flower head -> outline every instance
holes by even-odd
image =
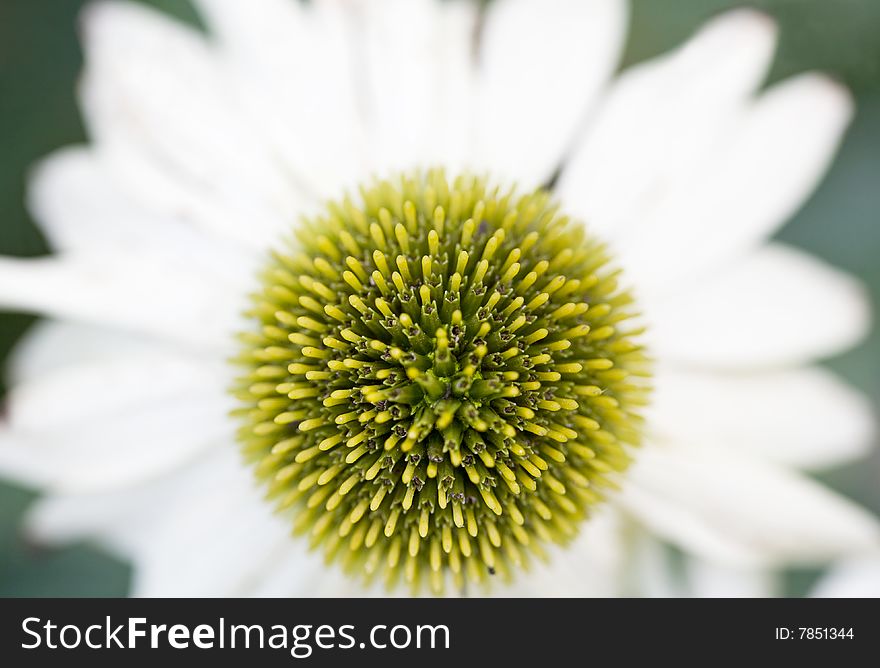
[[[239,361],[251,368],[239,383],[244,447],[280,507],[300,505],[295,524],[353,570],[371,575],[385,568],[392,583],[402,569],[413,586],[424,572],[438,593],[449,570],[461,584],[522,565],[527,551],[542,553],[541,541],[567,542],[610,481],[607,474],[625,469],[630,460],[625,446],[639,442],[641,418],[633,411],[644,402],[646,359],[631,331],[632,299],[619,285],[603,245],[557,211],[546,191],[520,196],[470,176],[449,181],[441,171],[376,183],[361,190],[360,205],[347,198],[329,205],[325,214],[300,225],[291,251],[274,253],[252,313],[260,328],[241,336],[246,348]]]

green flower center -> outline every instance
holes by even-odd
[[[295,532],[306,532],[349,571],[371,578],[383,573],[392,587],[401,577],[416,589],[427,583],[434,592],[511,576],[549,543],[567,543],[630,460],[628,447],[638,443],[650,367],[638,338],[631,295],[620,287],[604,246],[579,224],[560,214],[545,190],[520,196],[469,175],[449,181],[440,170],[408,175],[362,188],[359,196],[328,204],[325,214],[303,222],[288,250],[275,252],[262,276],[263,286],[250,313],[256,328],[240,336],[245,348],[237,362],[247,369],[237,386],[243,449],[277,506],[290,512]]]

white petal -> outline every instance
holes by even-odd
[[[213,485],[197,494],[189,494],[163,522],[148,549],[137,556],[133,595],[144,597],[175,596],[241,596],[249,594],[261,579],[264,569],[272,564],[281,554],[291,554],[289,530],[284,521],[273,513],[271,505],[259,498],[250,474],[240,462],[230,461],[229,469],[214,477]],[[297,582],[291,582],[291,592],[295,594]],[[305,559],[305,543],[301,541],[302,554]]]
[[[557,189],[567,209],[580,216],[607,236],[619,233],[622,226],[636,220],[697,163],[710,159],[719,137],[726,131],[746,100],[759,86],[771,61],[776,34],[772,19],[752,10],[737,10],[725,14],[710,22],[684,45],[670,54],[626,70],[613,84],[597,113],[564,169]]]
[[[148,405],[152,402],[190,396],[211,396],[221,404],[226,401],[225,387],[231,382],[232,372],[222,361],[207,361],[192,356],[156,350],[139,354],[135,357],[114,356],[101,361],[78,360],[62,369],[56,369],[12,387],[6,396],[8,421],[12,429],[30,433],[48,430],[70,428],[75,425],[112,416],[120,412]]]
[[[240,248],[205,234],[185,218],[153,209],[124,192],[111,173],[92,151],[84,148],[60,150],[41,163],[29,178],[28,201],[30,210],[53,248],[58,251],[85,252],[108,252],[150,256],[151,262],[201,274],[210,273],[216,280],[225,281],[233,277],[241,281],[249,280],[256,270],[256,262],[263,260],[262,254],[243,252]]]
[[[155,342],[104,328],[79,324],[67,321],[41,320],[33,325],[13,350],[7,361],[7,367],[10,387],[30,380],[43,378],[52,373],[74,366],[105,360],[109,357],[134,357],[141,354],[154,354],[157,349]]]
[[[171,272],[151,262],[149,257],[134,259],[105,254],[100,256],[84,256],[77,258],[49,258],[26,260],[0,257],[0,308],[15,309],[85,322],[106,325],[137,333],[143,333],[195,346],[200,350],[229,351],[233,343],[232,334],[242,328],[239,312],[246,304],[245,295],[204,276]]]
[[[101,419],[55,429],[19,431],[0,431],[0,471],[53,490],[69,492],[109,489],[162,475],[195,458],[219,438],[232,439],[234,427],[226,416],[226,401],[211,395],[207,397],[173,397],[106,416]]]
[[[685,595],[681,574],[672,562],[673,555],[669,547],[654,536],[638,527],[634,527],[631,517],[624,529],[627,533],[623,571],[626,575],[624,595],[652,598],[679,598]]]
[[[777,243],[759,249],[710,279],[696,283],[668,298],[646,303],[652,345],[658,358],[717,368],[740,369],[801,363],[843,351],[861,339],[869,329],[869,302],[861,285],[851,277],[800,251]]]
[[[271,505],[258,497],[246,467],[240,462],[236,447],[227,441],[203,453],[199,460],[182,466],[155,480],[97,492],[52,494],[39,501],[26,516],[26,529],[33,540],[54,545],[74,540],[92,539],[135,562],[134,596],[218,596],[222,595],[295,596],[315,595],[315,587],[322,587],[327,574],[320,555],[306,552],[304,541],[290,539],[284,520],[274,516]]]
[[[577,538],[569,545],[560,548],[554,547],[549,550],[550,558],[546,564],[535,560],[528,572],[514,573],[515,580],[511,585],[492,591],[494,595],[518,597],[601,597],[620,596],[624,585],[625,544],[619,516],[613,508],[607,507],[599,511],[584,524]]]
[[[629,270],[629,278],[653,293],[663,293],[728,263],[773,234],[805,201],[829,166],[854,110],[849,93],[838,84],[820,75],[806,74],[775,85],[750,106],[714,149],[687,173],[682,175],[618,241],[623,265]]]
[[[166,517],[189,498],[217,485],[217,472],[224,466],[222,462],[233,454],[228,443],[206,452],[196,461],[180,467],[158,478],[105,490],[86,492],[50,493],[39,500],[28,510],[25,520],[26,531],[34,541],[51,545],[58,545],[77,540],[95,540],[127,558],[137,555],[149,548]]]
[[[474,158],[478,167],[489,170],[494,176],[519,180],[522,185],[532,187],[547,180],[558,166],[581,121],[615,67],[625,34],[626,5],[618,0],[596,0],[589,2],[578,0],[498,0],[488,6],[480,53],[480,73],[477,108],[478,120]]]
[[[734,566],[792,563],[811,564],[866,549],[880,541],[880,527],[871,515],[851,502],[803,476],[725,449],[678,445],[674,447],[654,444],[640,452],[621,496],[621,502],[650,528],[668,540],[707,559]]]
[[[364,37],[368,118],[371,130],[371,158],[376,161],[375,166],[382,173],[414,166],[427,167],[439,164],[454,170],[460,166],[471,141],[471,107],[468,103],[473,93],[472,39],[476,21],[476,4],[469,2],[439,2],[435,0],[386,0],[382,2],[363,2],[359,4]]]
[[[92,5],[84,16],[86,65],[82,88],[82,104],[91,135],[131,189],[173,211],[177,206],[213,233],[259,248],[298,211],[301,195],[250,127],[208,44],[198,34],[136,3],[104,3]]]
[[[148,547],[157,519],[151,511],[166,508],[169,500],[178,498],[167,494],[166,490],[154,482],[152,487],[147,490],[130,486],[124,490],[91,494],[73,493],[52,493],[39,499],[28,511],[25,520],[25,530],[29,540],[39,545],[60,546],[80,541],[94,542],[125,559],[129,559]]]
[[[321,1],[307,4],[288,0],[196,0],[211,31],[215,34],[227,68],[253,124],[299,181],[324,196],[338,196],[341,189],[363,178],[368,164],[368,151],[361,114],[358,108],[355,53],[352,27],[341,3]]]
[[[829,572],[819,581],[811,595],[815,597],[826,598],[880,598],[880,553],[876,552],[871,555],[841,561],[833,565]]]
[[[689,552],[719,563],[750,566],[761,563],[762,555],[752,546],[744,544],[735,536],[726,531],[726,527],[716,525],[697,515],[684,504],[677,503],[661,494],[648,491],[628,480],[623,493],[614,499],[617,505],[628,512],[647,530]]]
[[[227,416],[232,400],[226,393],[231,373],[221,361],[203,361],[198,358],[129,344],[88,359],[96,352],[81,347],[72,353],[85,355],[57,368],[46,368],[9,390],[7,416],[0,445],[0,471],[58,490],[111,489],[167,472],[198,455],[215,438],[229,436],[235,431]]]
[[[34,488],[38,488],[46,484],[52,474],[47,470],[52,463],[41,461],[40,457],[35,457],[33,451],[19,439],[11,435],[8,430],[0,428],[0,480],[8,480]]]
[[[268,596],[276,597],[282,596],[334,598],[365,598],[412,597],[411,589],[401,586],[389,591],[380,577],[369,584],[365,583],[358,574],[346,574],[338,563],[327,563],[323,557],[320,549],[306,549],[306,541],[291,537],[286,552],[280,554],[273,565],[267,569],[264,577],[248,595],[257,597]]]
[[[696,558],[689,558],[686,563],[688,583],[690,587],[689,594],[694,597],[707,598],[768,598],[778,594],[778,584],[772,572],[766,569],[748,568],[737,568],[715,564]]]
[[[793,466],[812,468],[830,467],[865,455],[873,444],[876,433],[876,418],[868,400],[821,367],[756,373],[743,372],[709,373],[661,367],[656,374],[649,420],[652,430],[667,440],[700,443],[707,447],[721,446],[737,449],[746,454]]]
[[[285,550],[279,552],[260,578],[247,593],[248,596],[261,597],[384,597],[390,595],[381,583],[376,583],[368,589],[357,579],[342,572],[338,564],[329,565],[325,563],[319,550],[310,550],[303,539],[291,537]]]

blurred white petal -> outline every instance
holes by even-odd
[[[438,164],[454,169],[461,166],[465,152],[469,148],[471,111],[468,101],[473,95],[473,35],[476,23],[476,4],[469,2],[440,2],[436,0],[386,0],[382,2],[362,2],[357,5],[363,30],[366,95],[371,142],[370,152],[372,164],[381,173],[413,167],[428,167]]]
[[[880,526],[869,513],[814,481],[783,468],[724,449],[679,445],[674,446],[648,445],[640,452],[628,477],[621,500],[629,510],[669,541],[704,558],[732,566],[754,566],[787,563],[815,563],[869,547],[880,540]]]
[[[70,367],[85,366],[94,362],[101,363],[110,357],[137,356],[141,354],[150,354],[156,351],[156,342],[144,337],[134,336],[102,327],[86,325],[69,321],[41,320],[33,325],[13,349],[7,366],[9,386],[37,379]]]
[[[126,557],[148,549],[161,525],[190,495],[198,495],[217,485],[222,476],[225,461],[234,460],[236,454],[228,442],[219,447],[213,447],[197,460],[176,468],[166,475],[135,483],[131,482],[107,489],[87,491],[52,492],[36,502],[26,515],[25,530],[30,539],[42,544],[59,545],[65,542],[88,540],[95,541]]]
[[[839,353],[859,341],[870,328],[869,302],[865,291],[855,279],[800,251],[778,244],[769,244],[755,251],[732,266],[665,299],[647,302],[646,307],[654,353],[660,358],[713,369],[740,370],[802,363]]]
[[[248,245],[262,247],[271,236],[280,232],[301,204],[301,196],[263,146],[251,125],[242,118],[238,103],[206,42],[196,33],[154,11],[134,3],[106,2],[90,6],[84,16],[86,67],[81,90],[82,104],[89,131],[99,148],[130,187],[147,198],[164,199],[168,208],[181,207],[212,232]]]
[[[196,0],[221,53],[222,66],[235,86],[248,119],[295,181],[321,196],[337,196],[340,190],[361,180],[371,161],[358,96],[358,76],[354,35],[343,3],[319,0],[308,4],[289,0]]]
[[[582,120],[616,66],[625,35],[627,10],[624,2],[617,0],[499,0],[488,7],[480,53],[480,74],[478,95],[475,167],[487,170],[497,178],[516,180],[522,187],[531,188],[547,180],[559,165]]]
[[[843,560],[834,564],[829,571],[817,584],[810,595],[821,598],[880,598],[880,551],[876,551],[872,554]]]
[[[703,161],[699,161],[654,203],[616,242],[630,280],[643,287],[644,293],[661,294],[718,269],[767,239],[800,208],[830,164],[853,113],[853,103],[846,89],[821,75],[804,74],[775,85],[750,105]]]
[[[690,588],[688,595],[701,598],[769,598],[779,594],[774,574],[768,570],[744,567],[738,568],[711,563],[698,558],[686,558],[686,577]]]
[[[686,595],[681,574],[671,567],[672,554],[670,549],[653,535],[634,526],[630,518],[625,549],[626,568],[623,579],[625,595],[652,598],[677,598]]]
[[[158,350],[135,357],[116,357],[103,361],[74,364],[19,384],[9,391],[6,398],[11,428],[25,432],[64,429],[92,420],[101,420],[125,410],[144,406],[154,401],[178,397],[185,400],[189,396],[211,397],[220,404],[227,403],[231,409],[233,401],[227,397],[226,387],[232,375],[227,365],[191,356]]]
[[[151,263],[202,275],[209,274],[217,281],[228,282],[232,277],[241,282],[250,280],[263,256],[209,236],[189,219],[151,208],[126,193],[94,152],[85,148],[71,148],[59,151],[42,161],[33,172],[29,181],[28,200],[29,208],[53,249],[60,252],[83,253],[113,253],[117,255],[149,256]]]
[[[716,146],[742,111],[747,99],[760,85],[771,62],[776,36],[775,24],[767,17],[752,10],[735,10],[710,21],[692,39],[668,55],[647,62],[624,71],[611,86],[582,140],[578,143],[561,176],[557,192],[567,208],[586,220],[592,228],[611,238],[622,233],[621,228],[645,216],[669,190],[691,182],[691,169],[715,158]]]
[[[0,430],[0,473],[24,475],[28,481],[53,490],[70,491],[105,489],[132,483],[168,473],[178,466],[200,456],[209,445],[218,438],[232,439],[234,430],[225,413],[226,402],[210,395],[206,397],[195,396],[162,398],[139,407],[128,408],[98,420],[52,429],[22,431]]]
[[[145,257],[136,262],[129,258],[102,255],[98,257],[27,259],[0,258],[0,307],[118,328],[136,333],[144,333],[192,345],[200,349],[211,348],[222,352],[231,348],[233,333],[239,329],[240,317],[234,309],[244,307],[243,292],[228,290],[205,277],[170,272],[149,262]]]
[[[839,380],[827,370],[816,367],[778,371],[713,373],[661,367],[655,377],[655,391],[649,411],[651,429],[669,439],[702,444],[707,448],[721,446],[740,450],[744,456],[753,456],[796,467],[816,468],[834,466],[865,455],[871,450],[876,434],[876,419],[873,408],[865,397]]]
[[[620,583],[622,579],[627,547],[624,542],[619,515],[613,508],[603,508],[593,515],[573,543],[562,548],[554,547],[549,550],[550,558],[546,564],[532,557],[533,566],[526,576],[519,578],[510,585],[498,589],[496,595],[500,596],[527,597],[607,597],[621,595]]]
[[[617,505],[630,513],[639,525],[683,550],[720,563],[750,566],[761,563],[762,556],[757,549],[745,544],[729,532],[727,526],[709,521],[691,511],[686,504],[679,503],[663,492],[657,493],[627,480],[624,492],[614,499]]]
[[[272,513],[267,503],[259,497],[250,473],[238,462],[231,447],[228,462],[213,479],[212,485],[182,499],[157,528],[147,549],[138,555],[132,595],[143,597],[180,596],[242,596],[250,592],[277,555],[285,554],[292,558],[307,559],[304,540],[292,547],[288,527],[282,518]],[[303,584],[308,576],[303,572],[303,581],[291,583],[291,594],[297,591],[296,584]]]
[[[288,597],[304,598],[308,597],[337,598],[367,597],[378,598],[391,596],[380,580],[368,587],[351,576],[343,573],[338,569],[328,568],[320,552],[308,550],[304,539],[288,539],[286,547],[273,555],[274,561],[265,568],[248,586],[246,595],[256,597]]]

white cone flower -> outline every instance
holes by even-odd
[[[26,526],[42,542],[96,539],[134,562],[133,595],[360,595],[370,590],[289,534],[302,509],[276,514],[236,441],[240,400],[229,393],[242,371],[228,360],[241,351],[234,334],[256,329],[247,312],[269,249],[281,246],[301,215],[315,216],[323,202],[381,177],[439,166],[451,175],[466,170],[527,191],[549,183],[560,207],[604,241],[643,313],[655,387],[633,463],[567,547],[552,550],[549,562],[491,592],[531,595],[675,594],[656,554],[660,540],[680,548],[718,592],[761,592],[768,567],[818,562],[874,548],[880,538],[874,517],[811,479],[808,471],[857,458],[870,446],[874,421],[864,399],[814,362],[852,346],[869,327],[866,297],[856,281],[803,252],[768,239],[807,199],[829,164],[853,112],[847,91],[820,74],[804,74],[761,89],[776,45],[773,21],[749,10],[719,16],[672,53],[620,72],[616,70],[626,32],[626,5],[619,0],[494,0],[481,18],[476,3],[463,1],[198,0],[208,35],[131,2],[97,2],[83,16],[86,68],[79,93],[90,144],[56,153],[34,170],[29,205],[54,252],[40,259],[0,258],[0,307],[46,315],[11,358],[7,418],[0,433],[0,474],[43,490]],[[337,368],[325,362],[348,334],[315,339],[307,332],[290,335],[317,366],[303,366],[305,378],[328,379]],[[488,485],[479,484],[487,508],[499,507],[499,532],[480,514],[479,553],[489,566],[514,507],[498,502]],[[577,440],[575,430],[537,425],[528,443],[558,455],[548,438]],[[348,238],[329,224],[327,256],[347,251]],[[509,482],[549,484],[526,461]],[[293,404],[293,431],[337,426],[300,419]],[[569,410],[558,396],[541,400],[545,411]],[[377,339],[373,350],[397,361],[404,358]],[[294,377],[283,394],[311,396]],[[526,327],[528,344],[555,334]],[[478,433],[487,427],[477,414],[466,416]],[[323,314],[317,295],[300,303]],[[376,246],[392,242],[376,223]],[[451,569],[459,548],[443,544]],[[416,426],[401,435],[417,448]],[[322,404],[344,404],[347,389]],[[443,556],[431,543],[431,568]],[[298,317],[292,326],[324,327]],[[350,256],[352,280],[363,267]],[[376,398],[371,420],[387,407]],[[408,530],[417,552],[417,521]],[[567,484],[584,478],[567,468]],[[428,387],[417,369],[407,376]]]

